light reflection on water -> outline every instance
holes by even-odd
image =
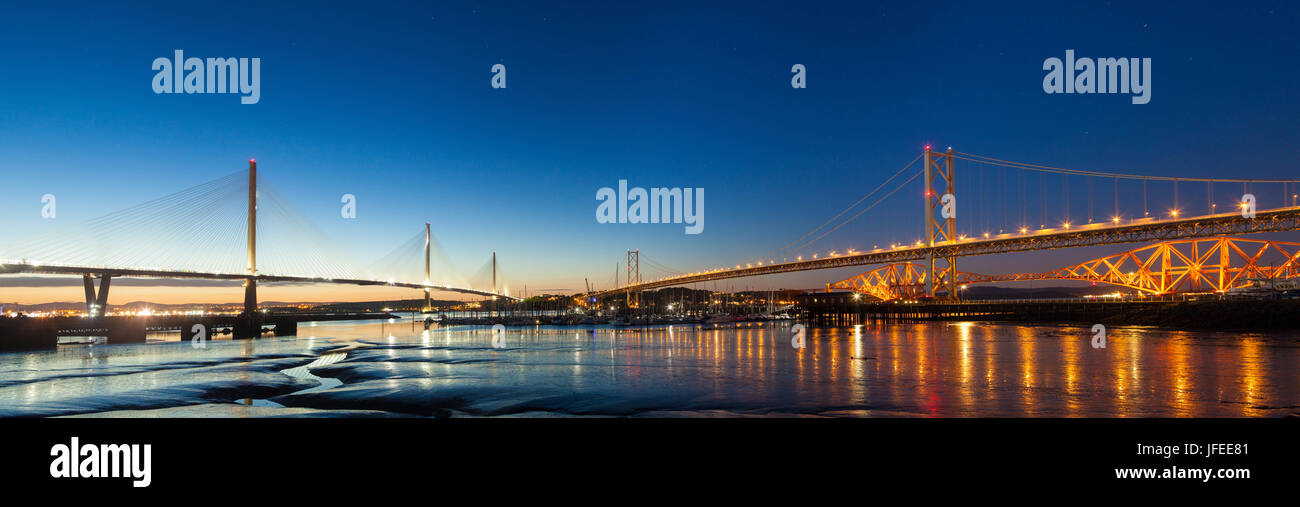
[[[788,324],[713,330],[686,326],[639,328],[508,328],[505,348],[494,348],[488,328],[419,329],[408,321],[303,324],[298,330],[304,337],[210,342],[207,349],[193,349],[188,342],[63,348],[58,351],[0,354],[0,415],[55,415],[97,413],[112,415],[375,415],[605,415],[628,416],[713,415],[988,416],[1078,416],[1123,417],[1282,416],[1296,413],[1300,400],[1300,343],[1293,333],[1215,333],[1115,327],[1108,330],[1108,348],[1092,349],[1090,328],[962,323],[869,324],[842,328],[809,328],[806,349],[792,349]],[[225,409],[243,399],[266,399],[273,403],[254,412],[231,412]],[[335,348],[351,343],[346,354]]]

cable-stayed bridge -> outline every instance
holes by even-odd
[[[440,291],[510,299],[493,253],[482,273],[490,271],[491,279],[472,282],[453,266],[426,222],[423,229],[379,260],[371,263],[359,262],[348,254],[348,249],[330,239],[271,184],[258,175],[256,161],[250,160],[248,169],[88,221],[0,247],[0,274],[37,274],[82,275],[89,315],[104,314],[111,280],[116,277],[138,277],[244,281],[244,314],[256,315],[258,283],[318,283],[397,287],[424,291],[427,309],[433,292]],[[93,279],[100,279],[97,293]]]
[[[624,292],[630,296],[638,291],[728,279],[855,266],[888,265],[917,271],[906,283],[911,296],[958,296],[958,286],[972,275],[956,270],[959,257],[1146,242],[1174,242],[1212,237],[1235,245],[1227,236],[1298,230],[1300,226],[1300,180],[1176,177],[1079,170],[1025,163],[954,151],[936,151],[927,146],[923,152],[879,186],[816,228],[775,251],[740,263],[685,273],[660,266],[667,276],[645,280],[638,274],[628,276],[626,284],[590,295],[602,297]],[[827,285],[853,289],[873,285],[851,279]],[[1017,281],[1035,278],[1011,276],[977,281]],[[1298,253],[1280,262],[1293,272]],[[964,182],[959,193],[956,179],[960,171]],[[1147,269],[1147,276],[1166,276]]]

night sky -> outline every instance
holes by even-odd
[[[0,243],[91,218],[241,170],[255,157],[261,173],[328,234],[361,258],[378,258],[434,221],[434,232],[457,265],[472,271],[496,251],[513,288],[582,290],[584,277],[607,287],[628,248],[675,270],[690,271],[751,260],[796,239],[878,185],[930,144],[1016,160],[1083,169],[1194,177],[1297,177],[1300,102],[1296,98],[1299,7],[1293,2],[1180,3],[1080,2],[912,3],[897,5],[819,2],[649,2],[483,2],[434,5],[382,1],[292,5],[288,2],[134,3],[131,7],[57,2],[6,7],[0,26]],[[704,233],[686,236],[681,225],[601,225],[594,220],[596,189],[616,186],[620,178],[633,185],[706,188]],[[1064,58],[1067,48],[1081,56],[1152,58],[1151,103],[1136,106],[1124,95],[1048,95],[1042,90],[1044,58]],[[180,48],[193,57],[260,57],[261,102],[243,106],[235,94],[154,94],[151,62]],[[972,260],[982,271],[1045,269],[1091,256],[1076,253]],[[815,287],[853,273],[842,270],[722,283],[718,287]],[[0,300],[78,300],[76,288],[42,293],[0,285]],[[284,298],[415,297],[332,287],[320,293],[276,294]],[[58,220],[42,220],[40,197],[48,192],[59,197]],[[340,195],[358,198],[357,220],[339,218]],[[861,231],[887,231],[894,218],[867,216]],[[807,89],[790,88],[793,64],[807,66]],[[507,66],[507,88],[491,88],[492,65]],[[872,240],[848,238],[831,245],[869,247]],[[238,300],[238,288],[212,297]]]

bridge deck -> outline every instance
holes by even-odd
[[[932,246],[909,246],[891,249],[876,249],[868,252],[817,259],[711,271],[661,279],[594,293],[598,297],[629,290],[638,291],[708,281],[781,273],[922,260],[932,255],[936,258],[956,257],[1150,241],[1162,241],[1228,235],[1288,231],[1300,229],[1300,206],[1279,209],[1259,212],[1252,218],[1244,218],[1238,212],[1178,219],[1143,221],[1121,225],[1109,225],[1100,222],[1072,228],[1045,229],[1024,234],[1003,234],[989,238],[973,238]]]
[[[46,265],[38,264],[8,263],[0,265],[0,274],[53,274],[66,275],[109,274],[115,277],[132,277],[221,280],[244,280],[253,279],[259,282],[286,282],[342,284],[366,286],[387,286],[422,290],[427,288],[433,290],[502,298],[514,300],[518,298],[472,289],[443,286],[420,283],[357,279],[341,279],[272,275],[253,275],[230,273],[218,273],[98,267]]]

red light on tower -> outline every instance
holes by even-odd
[[[928,144],[924,146],[924,150],[928,151],[931,150],[931,145],[928,145]]]

